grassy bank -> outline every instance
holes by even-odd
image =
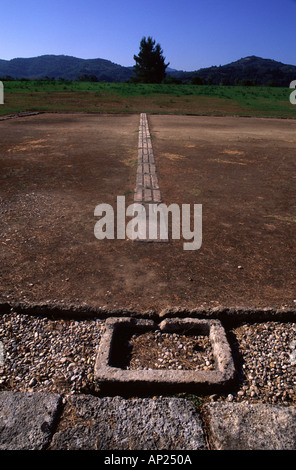
[[[0,106],[0,115],[25,111],[80,111],[104,113],[134,113],[145,112],[149,113],[172,114],[216,115],[218,116],[227,115],[269,117],[296,118],[296,106],[291,104],[289,100],[291,90],[287,88],[215,86],[210,86],[163,84],[158,85],[119,83],[101,83],[41,80],[37,81],[10,81],[4,82],[5,96],[5,103]]]

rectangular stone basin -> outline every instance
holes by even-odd
[[[151,320],[128,318],[108,318],[106,322],[95,364],[95,379],[100,389],[110,391],[119,394],[123,392],[133,392],[141,390],[148,393],[197,392],[216,393],[230,386],[235,377],[235,368],[230,347],[226,337],[225,331],[220,321],[214,320],[183,318],[165,319],[159,324]],[[136,334],[141,334],[150,331],[158,331],[171,334],[180,333],[189,335],[208,336],[211,345],[216,367],[210,370],[148,369],[132,370],[125,366],[127,358],[126,340]]]

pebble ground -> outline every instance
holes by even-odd
[[[80,321],[68,320],[54,320],[43,317],[36,317],[12,313],[0,315],[0,342],[1,346],[0,369],[0,390],[29,391],[40,391],[65,395],[95,392],[94,367],[97,352],[105,321],[97,319]],[[235,391],[227,396],[227,400],[236,402],[243,401],[290,405],[296,403],[296,323],[267,322],[263,323],[245,325],[232,329],[228,334],[239,373],[239,385]],[[153,333],[131,337],[129,341],[131,350],[129,368],[211,369],[213,365],[213,357],[207,337],[190,337],[182,335]],[[213,395],[208,398],[215,401],[226,398]]]

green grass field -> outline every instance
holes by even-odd
[[[135,113],[144,112],[149,113],[172,114],[213,115],[219,116],[228,115],[266,117],[296,118],[296,105],[292,105],[289,100],[291,89],[283,88],[229,86],[161,84],[157,85],[150,84],[73,82],[67,81],[37,80],[39,81],[4,81],[5,103],[0,108],[0,115],[28,111],[67,111],[107,113]]]

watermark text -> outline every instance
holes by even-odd
[[[3,104],[4,104],[4,86],[2,81],[0,81],[0,105]]]
[[[110,204],[100,204],[96,206],[94,213],[95,217],[101,217],[96,223],[94,229],[94,235],[98,240],[109,239],[123,239],[128,238],[131,240],[168,241],[169,238],[174,239],[184,239],[183,250],[197,250],[201,248],[202,240],[202,204],[194,204],[192,208],[189,204],[171,204],[169,207],[162,203],[158,204],[153,203],[147,204],[133,203],[126,208],[125,200],[125,196],[117,196],[116,212]]]
[[[290,103],[294,105],[296,104],[296,89],[295,90],[291,92],[290,97]],[[295,80],[290,83],[290,87],[288,88],[296,88],[296,84],[296,80]]]

